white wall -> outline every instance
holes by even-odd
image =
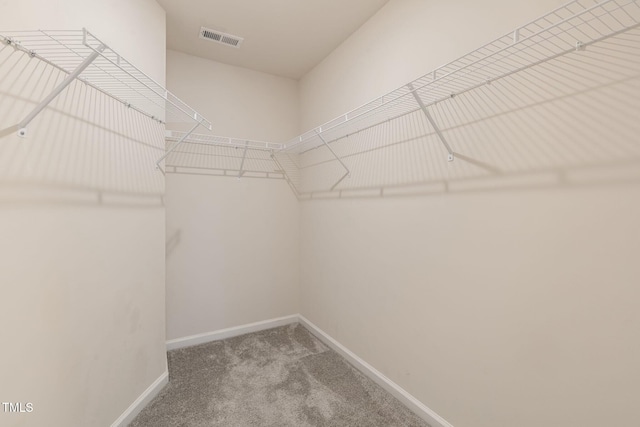
[[[359,198],[343,195],[343,199],[302,201],[301,206],[301,313],[457,427],[635,425],[640,366],[637,362],[640,316],[633,303],[640,295],[637,285],[640,269],[635,259],[640,249],[638,164],[640,156],[637,119],[639,85],[636,61],[629,79],[561,99],[548,101],[445,131],[456,151],[505,168],[494,181],[463,179],[471,164],[460,157],[448,165],[444,155],[423,164],[427,178],[434,168],[440,175],[418,195],[408,191],[404,196]],[[393,0],[301,81],[301,127],[310,128],[397,87],[546,12],[562,2],[554,0],[541,2]],[[400,157],[345,158],[350,167],[370,173],[368,181],[378,183],[393,166],[416,167],[412,149],[405,153],[405,163],[389,164]],[[507,83],[496,83],[493,89],[481,89],[474,102],[471,96],[434,109],[438,120],[448,121],[446,105],[466,108],[486,105]],[[542,158],[546,161],[544,169],[527,168]],[[485,141],[487,134],[498,141]]]
[[[293,193],[284,180],[207,176],[210,170],[187,170],[193,174],[167,174],[167,339],[174,339],[296,313],[298,309],[299,254],[299,208]],[[211,61],[168,50],[167,76],[168,88],[214,123],[213,134],[266,141],[283,142],[297,133],[297,85],[296,81]]]
[[[11,129],[65,74],[8,48],[0,49],[0,266],[2,272],[0,310],[2,352],[0,356],[0,395],[3,402],[33,403],[32,413],[6,413],[0,408],[0,424],[15,426],[110,426],[149,385],[166,372],[164,292],[164,247],[165,215],[162,200],[165,179],[152,166],[164,147],[162,127],[107,97],[75,82],[29,125],[29,138],[19,139]],[[88,29],[156,79],[163,82],[165,71],[165,12],[152,0],[85,1],[69,0],[57,2],[31,0],[19,2],[0,1],[0,26],[3,30],[38,29]]]

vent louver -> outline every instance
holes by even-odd
[[[239,48],[243,41],[243,38],[208,28],[204,27],[201,27],[200,32],[200,38],[233,47]]]

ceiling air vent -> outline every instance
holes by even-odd
[[[200,32],[200,38],[216,42],[222,44],[234,47],[239,48],[243,41],[243,38],[225,33],[205,27],[201,27]]]

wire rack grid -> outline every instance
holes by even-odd
[[[197,123],[211,130],[212,125],[209,121],[154,80],[118,54],[86,29],[80,30],[45,30],[0,32],[0,41],[47,63],[71,75],[91,56],[96,57],[76,78],[82,82],[110,96],[143,114],[162,123]]]
[[[283,148],[283,144],[245,139],[224,137],[205,134],[191,134],[181,131],[167,131],[165,139],[168,145],[175,147],[167,157],[165,164],[169,173],[193,173],[193,171],[223,176],[278,178],[283,178],[287,173],[273,153]],[[182,140],[180,146],[175,145]]]
[[[575,51],[584,50],[590,45],[639,26],[640,22],[640,5],[637,0],[574,0],[527,24],[461,57],[426,74],[418,79],[338,117],[287,142],[283,150],[300,154],[360,132],[388,121],[393,120],[500,79]]]

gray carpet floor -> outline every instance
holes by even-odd
[[[131,427],[192,427],[214,426],[237,427],[299,427],[318,426],[391,427],[395,426],[428,427],[426,423],[415,415],[393,397],[354,368],[336,353],[324,345],[298,323],[282,327],[187,348],[170,351],[168,355],[170,382],[159,394],[131,423]]]

